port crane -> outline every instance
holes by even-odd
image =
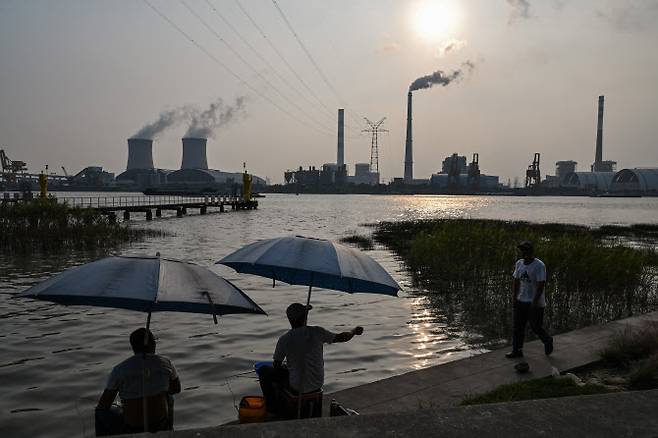
[[[478,191],[480,184],[480,176],[479,157],[479,153],[473,153],[473,157],[471,162],[468,167],[468,186]]]
[[[540,153],[535,153],[533,161],[526,171],[526,176],[525,187],[528,188],[535,189],[539,187],[541,182],[540,161]]]
[[[24,161],[12,160],[5,153],[4,149],[0,149],[0,163],[2,170],[2,172],[0,180],[10,182],[16,181],[16,174],[26,171],[27,169],[26,163]]]

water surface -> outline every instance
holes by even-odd
[[[180,373],[183,389],[176,399],[176,429],[216,425],[236,418],[235,404],[241,396],[260,392],[252,367],[254,362],[270,358],[277,338],[288,329],[284,308],[291,302],[305,300],[306,288],[278,284],[273,290],[268,279],[238,274],[213,262],[253,240],[294,234],[336,239],[349,234],[371,232],[363,224],[386,220],[467,217],[584,224],[594,226],[610,224],[658,223],[658,198],[513,197],[452,196],[270,195],[260,201],[259,210],[200,216],[193,212],[185,218],[165,217],[146,223],[141,215],[133,215],[133,225],[164,229],[174,236],[150,240],[116,251],[122,254],[155,254],[192,261],[211,268],[239,286],[267,311],[269,316],[224,316],[216,327],[210,316],[169,313],[153,314],[152,328],[158,338],[158,352],[171,358]],[[86,307],[71,307],[11,298],[19,291],[71,266],[98,258],[102,255],[77,252],[63,255],[18,257],[0,253],[0,378],[5,392],[0,401],[0,428],[5,436],[93,436],[92,411],[111,368],[130,354],[129,333],[146,322],[144,314],[122,310]],[[325,349],[326,391],[330,392],[479,353],[479,349],[467,340],[477,335],[462,326],[450,309],[429,309],[422,294],[417,293],[399,260],[385,248],[378,247],[368,253],[382,264],[406,290],[397,298],[367,294],[352,295],[319,289],[313,292],[311,322],[337,332],[359,324],[365,326],[365,334],[349,343],[329,346]]]

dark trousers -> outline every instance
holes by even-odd
[[[261,367],[258,372],[260,386],[265,399],[267,411],[271,413],[277,413],[283,404],[281,398],[282,396],[281,389],[289,387],[289,372],[287,368],[283,367],[274,367],[265,365]]]
[[[523,302],[516,300],[514,306],[514,314],[513,351],[522,350],[525,336],[525,331],[528,321],[532,330],[540,339],[545,345],[553,340],[543,328],[544,307],[532,307],[530,302]]]

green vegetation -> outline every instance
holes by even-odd
[[[340,239],[340,242],[353,245],[363,250],[372,250],[374,247],[374,242],[372,238],[365,236],[355,234],[353,235],[347,236]]]
[[[479,335],[478,343],[497,343],[511,334],[511,274],[518,255],[516,245],[523,240],[534,241],[536,255],[546,263],[548,272],[546,291],[548,302],[545,317],[553,332],[561,332],[625,317],[658,307],[657,269],[658,261],[655,250],[628,245],[629,239],[655,242],[658,238],[658,227],[646,225],[631,227],[608,227],[596,229],[572,225],[459,219],[382,223],[375,229],[374,238],[395,251],[407,265],[416,283],[425,293],[429,309]]]
[[[153,236],[163,236],[162,232],[145,229],[135,229],[114,222],[96,210],[81,208],[71,208],[65,204],[61,204],[52,199],[39,199],[28,202],[0,203],[0,248],[5,252],[28,252],[35,250],[54,252],[66,249],[86,249],[107,248]]]
[[[470,405],[496,403],[540,399],[570,396],[574,396],[600,394],[615,392],[616,391],[601,385],[591,384],[578,384],[573,379],[566,377],[548,377],[546,378],[522,381],[510,384],[502,385],[491,391],[482,395],[467,398],[460,404],[465,405]]]
[[[608,366],[616,367],[621,374],[627,374],[626,378],[629,389],[651,389],[658,388],[658,324],[649,324],[644,327],[636,328],[630,327],[611,339],[610,343],[601,351],[601,357]]]

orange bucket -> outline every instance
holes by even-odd
[[[266,406],[264,397],[258,396],[244,396],[240,402],[239,409],[239,424],[262,422],[265,420],[266,414]]]

